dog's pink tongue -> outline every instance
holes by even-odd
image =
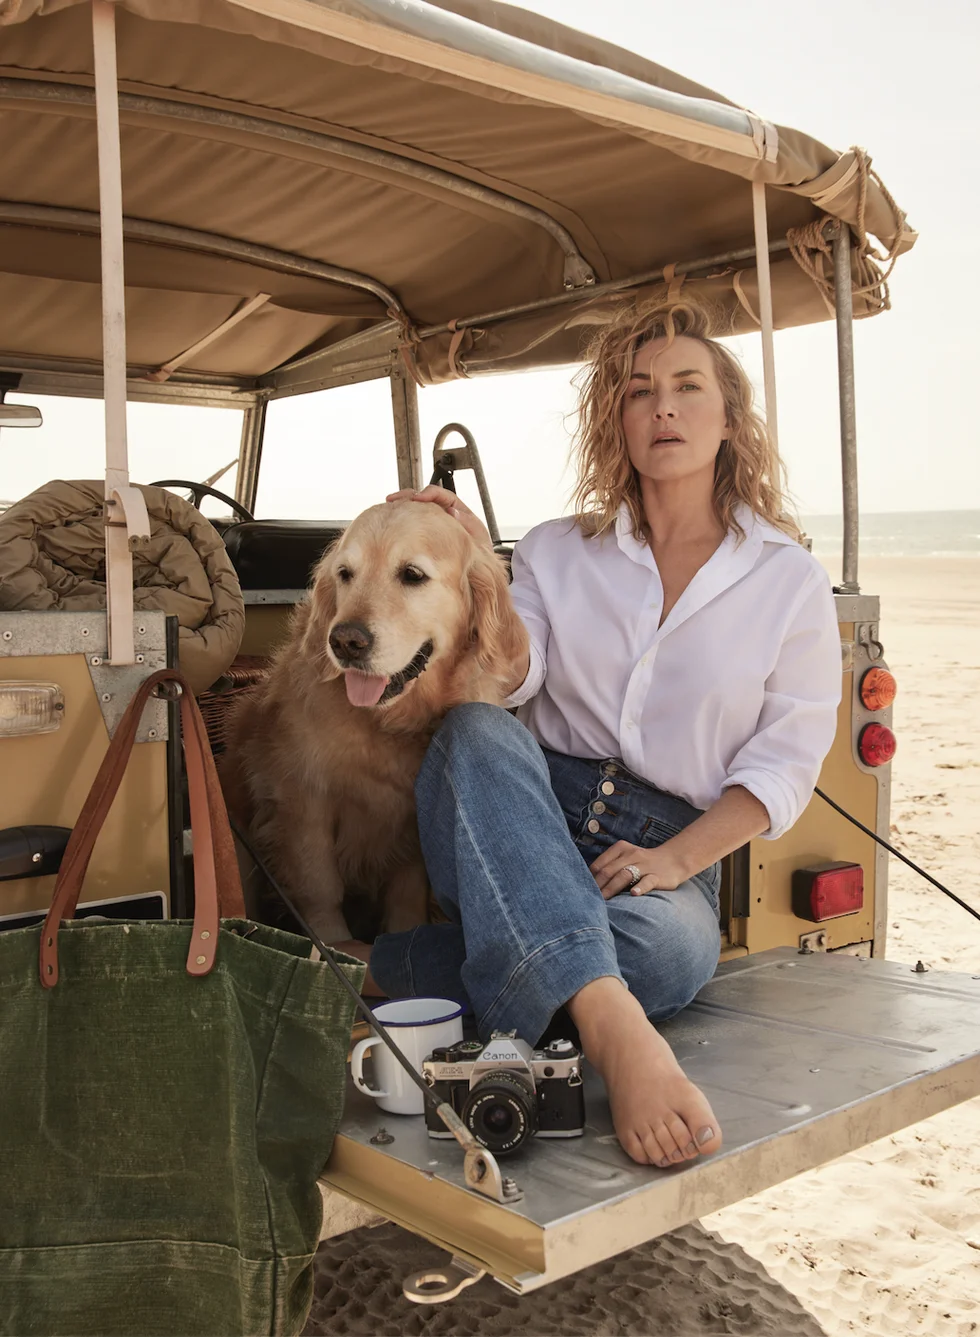
[[[359,671],[352,670],[345,673],[345,682],[348,699],[352,705],[360,707],[369,707],[377,704],[389,682],[388,677],[379,675],[369,675]]]

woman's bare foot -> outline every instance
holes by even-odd
[[[614,977],[602,977],[583,987],[566,1005],[580,1033],[585,1055],[605,1081],[616,1134],[624,1150],[637,1162],[665,1167],[718,1150],[722,1141],[718,1123],[704,1094],[685,1076],[666,1041],[656,1032],[633,995]]]
[[[332,943],[328,945],[340,952],[364,962],[367,968],[361,988],[362,996],[379,998],[387,996],[379,987],[371,974],[370,967],[371,945],[357,940],[345,940]]]

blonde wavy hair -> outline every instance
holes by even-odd
[[[574,445],[578,482],[573,495],[576,522],[587,535],[599,536],[614,526],[620,506],[626,503],[635,535],[643,536],[647,529],[637,473],[630,460],[620,415],[636,352],[653,340],[665,337],[669,344],[679,335],[698,340],[708,349],[723,398],[729,430],[716,456],[713,500],[715,511],[726,532],[730,529],[745,537],[734,513],[739,502],[745,503],[753,513],[799,539],[800,527],[788,512],[783,465],[765,423],[755,406],[752,384],[738,360],[712,337],[712,317],[707,309],[690,301],[670,303],[662,299],[637,306],[625,306],[591,343],[585,372],[579,383],[579,413]]]

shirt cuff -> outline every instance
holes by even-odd
[[[759,769],[743,769],[730,774],[722,784],[722,791],[735,786],[743,787],[762,803],[769,815],[770,825],[767,831],[760,834],[762,839],[775,840],[791,828],[802,812],[793,789],[783,780],[772,772]]]
[[[525,679],[502,703],[505,708],[509,709],[522,706],[537,694],[544,680],[546,667],[544,657],[532,641],[529,648],[529,670]]]

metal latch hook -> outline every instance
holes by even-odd
[[[429,1304],[442,1303],[458,1296],[462,1290],[480,1280],[486,1275],[486,1270],[454,1255],[446,1267],[410,1274],[403,1282],[403,1293],[408,1300],[418,1304]]]

